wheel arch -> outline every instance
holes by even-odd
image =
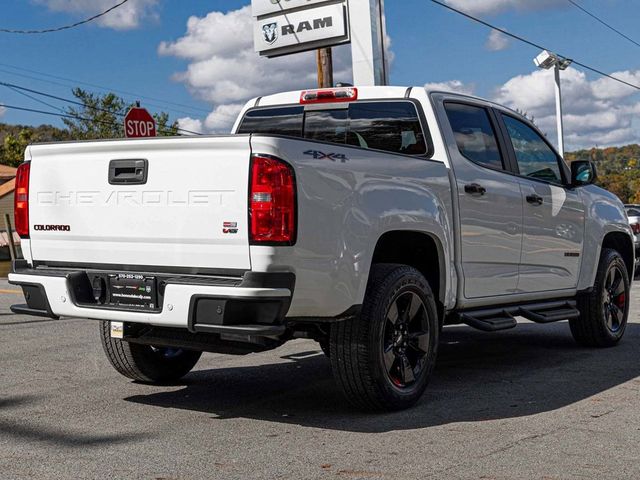
[[[382,263],[396,263],[412,266],[422,273],[429,283],[440,310],[444,307],[446,295],[446,274],[445,253],[441,242],[437,237],[425,232],[410,230],[392,230],[384,233],[377,240],[372,258],[371,264]]]
[[[634,247],[633,242],[627,234],[622,232],[609,232],[604,237],[602,243],[602,249],[609,248],[616,250],[622,257],[625,263],[630,280],[633,279],[634,273]]]

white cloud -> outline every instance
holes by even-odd
[[[0,106],[0,117],[2,117],[6,112],[6,108],[2,106]]]
[[[129,1],[96,21],[100,26],[111,28],[118,30],[124,30],[136,28],[144,21],[149,20],[157,20],[158,16],[157,11],[159,0],[129,0]],[[32,0],[37,3],[45,5],[49,10],[57,12],[65,12],[77,15],[90,16],[106,10],[115,4],[114,0]]]
[[[198,119],[193,119],[189,117],[185,117],[183,118],[178,118],[177,120],[179,128],[183,130],[182,134],[188,135],[195,134],[200,134],[204,133],[204,126],[202,121]]]
[[[175,41],[163,42],[158,47],[159,55],[181,57],[189,62],[185,71],[174,74],[174,80],[184,83],[193,95],[212,104],[213,111],[201,124],[204,129],[210,131],[228,131],[244,103],[253,97],[284,91],[316,87],[317,81],[315,52],[309,52],[273,59],[265,59],[254,52],[251,9],[247,6],[227,13],[214,11],[203,17],[192,17],[188,20],[186,33]],[[352,77],[350,52],[349,47],[336,47],[334,51],[334,81],[351,82]],[[184,124],[194,119],[182,119]]]
[[[489,35],[485,45],[486,48],[491,51],[501,51],[506,49],[510,46],[510,41],[508,37],[502,33],[496,30],[492,30]]]
[[[564,113],[565,141],[570,149],[596,146],[608,146],[639,142],[640,135],[639,126],[635,119],[640,112],[640,100],[636,90],[605,78],[590,81],[584,73],[573,68],[569,68],[561,74]],[[526,112],[535,117],[535,122],[549,137],[555,144],[556,138],[556,121],[553,71],[537,70],[529,74],[516,76],[497,89],[495,96],[497,102]],[[636,83],[640,83],[640,71],[613,72],[614,76]]]
[[[506,11],[513,10],[521,11],[526,10],[540,10],[552,8],[562,8],[567,6],[566,0],[445,0],[446,3],[453,7],[474,15],[492,15],[502,13]]]
[[[438,91],[452,92],[470,95],[474,94],[475,87],[471,84],[465,84],[459,80],[451,80],[444,82],[436,82],[426,83],[424,86],[427,90]]]

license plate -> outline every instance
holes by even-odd
[[[123,273],[109,276],[109,291],[110,293],[109,304],[143,309],[155,309],[157,306],[157,298],[156,281],[155,277],[136,274]]]

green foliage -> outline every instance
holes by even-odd
[[[129,104],[122,98],[112,93],[102,94],[95,94],[76,87],[72,92],[74,96],[82,105],[65,108],[65,113],[73,118],[63,118],[66,129],[60,129],[50,125],[32,126],[0,124],[0,164],[16,166],[22,162],[26,146],[31,143],[73,140],[85,140],[119,138],[124,137],[124,130],[123,126],[124,116],[134,104]],[[153,115],[157,125],[157,132],[159,136],[171,136],[178,135],[178,121],[170,121],[169,114],[164,111]]]
[[[85,140],[118,138],[123,136],[123,126],[122,117],[127,111],[127,104],[123,99],[112,93],[101,95],[89,92],[76,87],[71,93],[84,105],[80,107],[67,107],[65,113],[76,118],[62,118],[69,132],[72,139]]]
[[[112,93],[101,95],[89,92],[76,87],[72,92],[76,99],[84,105],[80,107],[68,107],[65,112],[74,118],[68,118],[62,119],[69,131],[72,138],[80,140],[119,138],[124,136],[123,122],[125,114],[136,104],[127,104],[124,99]],[[171,136],[179,134],[177,121],[170,122],[168,113],[153,114],[157,127],[158,136]]]
[[[28,144],[38,142],[48,142],[70,140],[68,131],[59,129],[50,125],[42,125],[37,127],[33,127],[20,125],[9,125],[0,123],[0,164],[15,166],[19,165],[22,161],[24,156],[24,152]]]

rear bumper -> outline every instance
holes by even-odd
[[[145,324],[157,326],[185,328],[193,332],[226,333],[246,335],[277,335],[284,332],[284,319],[289,308],[296,277],[290,273],[261,273],[247,272],[244,276],[233,279],[175,276],[163,277],[163,292],[160,309],[154,312],[122,310],[107,305],[91,304],[92,300],[79,300],[78,276],[93,273],[85,271],[57,269],[21,268],[9,275],[9,283],[22,287],[27,305],[14,305],[11,310],[16,313],[56,318],[63,316]]]

